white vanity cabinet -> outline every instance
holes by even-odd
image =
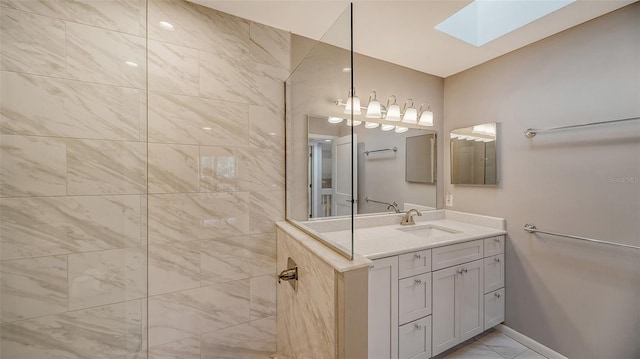
[[[368,359],[407,358],[415,359],[432,357],[504,321],[504,236],[499,236],[463,242],[374,260],[369,273],[369,318]]]

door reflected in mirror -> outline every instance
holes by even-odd
[[[356,200],[354,210],[356,214],[391,213],[417,207],[422,210],[436,210],[436,132],[411,127],[406,132],[384,131],[380,125],[374,128],[363,123],[353,127],[353,142],[351,138],[351,123],[345,119],[315,115],[308,115],[308,148],[309,152],[308,173],[308,211],[310,219],[351,215],[351,192]]]
[[[498,182],[497,173],[497,153],[496,149],[497,135],[497,124],[494,122],[460,129],[452,130],[450,134],[451,157],[451,183],[454,184],[495,186]]]

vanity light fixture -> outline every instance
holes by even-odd
[[[385,120],[389,121],[393,121],[393,122],[402,120],[401,119],[400,114],[400,107],[397,103],[397,99],[396,99],[395,95],[391,95],[388,100],[387,103],[387,111],[386,115]],[[391,98],[393,98],[393,103],[390,103]]]
[[[381,130],[387,132],[385,131],[390,131],[394,129],[395,129],[396,126],[394,125],[386,124],[382,124],[381,129]]]
[[[338,117],[329,117],[328,120],[328,122],[332,124],[336,124],[340,123],[345,119]]]
[[[420,112],[420,117],[418,124],[424,126],[432,126],[434,125],[433,118],[433,113],[431,110],[430,105],[427,105],[427,109],[424,111]],[[422,107],[426,104],[422,104],[420,107],[420,111],[422,110]]]
[[[360,100],[355,94],[355,89],[354,87],[353,91],[349,91],[348,98],[348,99],[346,103],[344,113],[347,114],[352,114],[352,108],[353,110],[353,114],[356,115],[361,115]]]
[[[382,118],[382,111],[380,102],[377,100],[377,96],[376,91],[372,91],[369,97],[369,102],[367,107],[366,118],[371,118],[378,119]],[[372,98],[373,95],[373,100]]]
[[[402,133],[408,131],[408,127],[398,126],[395,127],[395,132],[398,133]]]
[[[417,123],[417,111],[414,106],[413,101],[412,99],[409,99],[405,101],[403,108],[403,115],[402,122],[414,124]],[[407,104],[408,102],[412,102],[409,108],[407,108]]]
[[[378,127],[381,124],[374,122],[366,122],[365,124],[365,128],[369,129],[373,129]]]
[[[353,122],[353,126],[355,127],[360,125],[361,123],[362,125],[362,121],[354,120]],[[347,126],[352,126],[352,120],[348,119],[347,120],[346,122]]]

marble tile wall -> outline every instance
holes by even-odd
[[[284,218],[284,112],[283,83],[289,73],[290,34],[180,0],[149,0],[149,160],[148,185],[149,195],[149,357],[154,359],[175,358],[266,358],[276,351],[275,222]],[[168,31],[157,25],[162,21],[170,22],[175,29]]]
[[[1,358],[133,358],[266,357],[275,351],[275,222],[284,216],[284,112],[283,82],[289,73],[290,34],[180,0],[56,0],[0,0],[0,336]],[[161,20],[173,24],[171,32],[157,26]]]
[[[147,356],[147,271],[146,214],[147,192],[146,95],[146,2],[136,0],[90,1],[0,0],[0,358],[143,358]]]

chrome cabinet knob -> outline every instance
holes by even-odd
[[[420,259],[421,258],[421,254],[414,254],[414,258],[416,259]]]
[[[500,294],[499,293],[495,293],[495,297],[500,298]]]
[[[422,326],[418,324],[415,324],[415,329],[419,331],[422,330]]]
[[[465,267],[464,269],[463,267],[462,272],[467,273],[468,271]]]
[[[494,258],[495,262],[500,262],[500,258],[496,258],[498,257]]]
[[[462,275],[463,271],[462,269],[457,271],[456,270],[457,274],[458,274]]]
[[[414,285],[418,285],[422,284],[422,281],[419,279],[415,279],[414,281]]]

